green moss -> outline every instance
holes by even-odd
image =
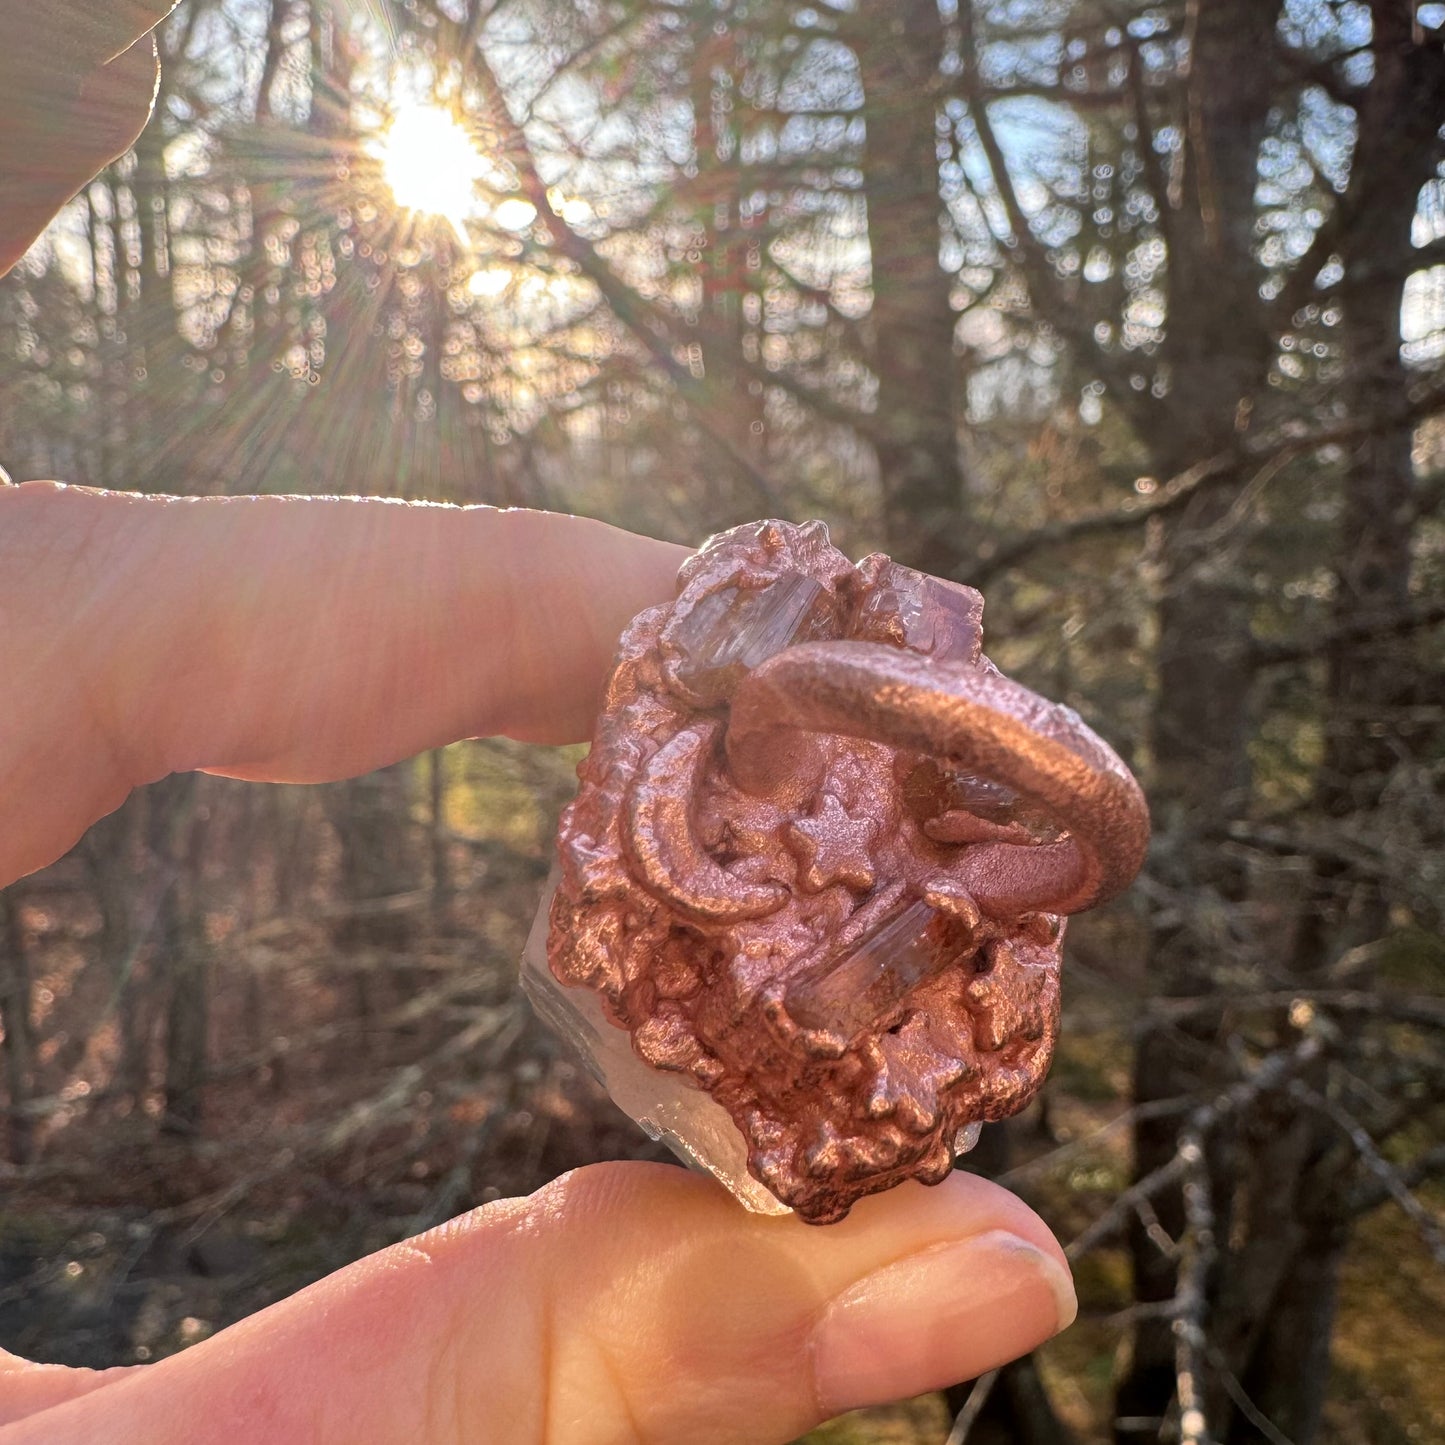
[[[943,1440],[951,1423],[941,1395],[931,1394],[889,1407],[851,1412],[832,1421],[809,1433],[796,1445],[915,1445],[921,1441]]]

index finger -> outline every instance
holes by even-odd
[[[332,497],[159,498],[35,483],[0,490],[0,672],[9,694],[0,714],[0,793],[6,812],[0,835],[0,884],[54,860],[134,787],[172,772],[200,769],[254,779],[316,783],[354,775],[458,738],[499,733],[527,741],[563,742],[588,736],[619,632],[634,613],[669,596],[685,549],[580,518],[543,513]]]

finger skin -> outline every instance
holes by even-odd
[[[0,716],[0,789],[7,827],[0,831],[0,885],[50,862],[137,786],[176,771],[202,769],[244,778],[313,783],[352,776],[463,737],[501,734],[527,741],[570,742],[588,736],[620,630],[635,612],[673,595],[676,571],[688,550],[572,516],[348,498],[164,498],[31,483],[0,491],[0,667],[8,695]]]
[[[988,1182],[961,1173],[934,1190],[912,1184],[862,1203],[848,1221],[825,1229],[746,1214],[712,1182],[660,1164],[599,1165],[564,1177],[527,1200],[499,1202],[355,1265],[166,1361],[0,1432],[2,1445],[107,1445],[264,1439],[272,1445],[440,1445],[463,1441],[550,1445],[694,1441],[759,1445],[791,1439],[839,1410],[948,1383],[919,1375],[907,1338],[869,1364],[865,1399],[839,1397],[816,1350],[839,1300],[866,1297],[871,1280],[910,1271],[926,1281],[927,1262],[973,1241],[1012,1240],[1021,1263],[983,1267],[972,1280],[945,1280],[949,1296],[976,1294],[970,1314],[918,1290],[916,1338],[926,1342],[936,1315],[950,1321],[933,1367],[966,1378],[1044,1340],[1060,1323],[1055,1295],[1026,1258],[1043,1259],[1063,1279],[1062,1254],[1041,1222],[1015,1198]]]
[[[16,263],[68,199],[106,165],[132,146],[149,119],[159,77],[156,47],[148,32],[171,10],[169,0],[0,0],[0,237],[0,276]]]
[[[32,1363],[0,1349],[0,1427],[91,1392],[124,1377],[136,1367],[116,1367],[106,1370],[98,1370]]]

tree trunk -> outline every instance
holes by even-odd
[[[756,243],[748,233],[759,221],[743,214],[741,200],[752,188],[744,155],[745,138],[739,125],[740,27],[746,24],[746,8],[739,18],[731,0],[698,0],[692,15],[694,41],[690,79],[697,177],[691,182],[692,220],[701,236],[699,333],[705,385],[715,404],[723,437],[703,440],[709,471],[729,478],[740,499],[749,496],[749,483],[741,473],[740,462],[754,464],[761,460],[764,412],[760,387],[751,381],[743,364],[748,326],[744,297],[755,290],[759,268],[748,261]]]
[[[0,890],[0,1029],[4,1029],[0,1047],[3,1057],[8,1123],[7,1133],[8,1157],[13,1164],[22,1165],[31,1162],[33,1125],[26,1111],[33,1088],[33,1062],[34,1044],[31,1017],[31,980],[15,890]]]
[[[950,279],[940,266],[941,211],[937,130],[939,68],[943,52],[943,32],[937,0],[899,0],[862,7],[853,36],[863,84],[867,136],[863,171],[871,255],[873,300],[869,321],[878,391],[872,430],[881,478],[888,545],[894,555],[926,570],[947,574],[960,554],[962,480],[956,427],[959,410]]]
[[[1183,897],[1202,892],[1208,905],[1199,917],[1183,916],[1153,930],[1148,973],[1170,995],[1207,992],[1212,968],[1226,960],[1232,944],[1231,910],[1243,893],[1242,873],[1218,846],[1227,821],[1240,815],[1249,795],[1249,604],[1220,537],[1245,478],[1237,471],[1219,478],[1164,528],[1160,549],[1157,658],[1158,693],[1151,722],[1155,824],[1171,845],[1155,865],[1163,883]],[[1190,76],[1185,203],[1170,225],[1167,361],[1171,391],[1146,442],[1163,477],[1233,448],[1246,400],[1261,388],[1273,348],[1260,301],[1254,242],[1257,159],[1273,100],[1269,63],[1279,5],[1251,0],[1217,0],[1198,7]],[[1137,1324],[1129,1368],[1118,1390],[1116,1437],[1121,1443],[1152,1439],[1171,1406],[1176,1387],[1174,1334],[1170,1320],[1158,1314]],[[1156,1025],[1142,1031],[1134,1061],[1134,1098],[1138,1105],[1187,1094],[1209,1083],[1219,1062],[1207,1034]],[[1176,1266],[1136,1221],[1130,1236],[1137,1300],[1160,1306],[1176,1293]],[[1164,1117],[1140,1121],[1134,1132],[1134,1176],[1141,1179],[1171,1159],[1178,1148],[1177,1122]],[[1186,1229],[1182,1196],[1176,1188],[1152,1200],[1162,1228],[1177,1240]],[[1216,1138],[1209,1172],[1226,1184],[1228,1140]],[[1221,1187],[1215,1197],[1225,1207],[1230,1191]]]
[[[119,1097],[130,1097],[138,1108],[148,1082],[144,1031],[141,1025],[141,980],[137,973],[142,941],[137,928],[137,886],[136,827],[150,799],[135,794],[120,809],[94,824],[81,844],[100,921],[98,955],[109,982],[111,1006],[117,1023],[117,1058],[110,1089]]]
[[[1382,3],[1375,5],[1375,77],[1361,109],[1356,165],[1370,180],[1370,224],[1357,229],[1345,260],[1345,334],[1354,417],[1369,430],[1347,461],[1336,567],[1335,623],[1402,610],[1409,602],[1414,513],[1413,426],[1387,422],[1401,407],[1410,379],[1401,357],[1401,320],[1406,278],[1412,269],[1411,232],[1421,188],[1434,174],[1440,151],[1436,133],[1445,110],[1445,54],[1412,44],[1406,9]],[[1309,1445],[1318,1437],[1327,1390],[1339,1270],[1350,1236],[1350,1221],[1334,1210],[1339,1190],[1314,1177],[1338,1135],[1333,1123],[1306,1115],[1294,1126],[1305,1136],[1293,1169],[1268,1148],[1252,1167],[1271,1190],[1293,1200],[1308,1229],[1287,1259],[1273,1297],[1254,1320],[1253,1351],[1233,1364],[1257,1408],[1295,1445]],[[1394,722],[1423,677],[1409,639],[1339,641],[1329,648],[1322,712],[1326,747],[1314,789],[1314,811],[1332,821],[1378,810],[1392,773],[1411,752],[1411,738]],[[1377,878],[1353,876],[1344,862],[1316,860],[1304,890],[1289,971],[1306,983],[1318,979],[1350,949],[1380,939],[1388,929],[1388,902]],[[1228,1445],[1255,1445],[1266,1438],[1250,1420],[1236,1414]],[[1350,986],[1369,987],[1368,974],[1356,972]],[[1322,1071],[1314,1085],[1328,1087]]]
[[[211,962],[200,895],[201,856],[208,815],[198,796],[202,781],[199,774],[178,774],[152,786],[148,793],[147,838],[154,866],[162,870],[161,892],[155,926],[158,966],[168,985],[166,1008],[164,1087],[165,1103],[164,1128],[183,1133],[194,1133],[202,1122],[204,1086],[208,1067]]]

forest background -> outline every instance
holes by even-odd
[[[1078,1326],[1038,1355],[958,1391],[825,1426],[817,1441],[1395,1442],[1445,1439],[1445,919],[1445,646],[1445,6],[1397,0],[406,0],[188,0],[164,27],[158,115],[133,152],[88,186],[0,291],[0,456],[15,475],[163,492],[339,491],[569,509],[684,542],[755,516],[825,517],[845,551],[875,549],[986,590],[988,649],[1007,672],[1082,711],[1147,780],[1157,833],[1146,873],[1127,897],[1070,932],[1063,1047],[1042,1099],[967,1160],[1025,1194],[1071,1245],[1084,1305]],[[0,894],[0,1344],[28,1355],[92,1366],[160,1357],[374,1247],[590,1160],[653,1152],[526,1011],[514,975],[577,751],[467,742],[347,784],[300,790],[181,775],[137,794],[61,862]],[[427,189],[426,147],[441,146],[452,180]]]

